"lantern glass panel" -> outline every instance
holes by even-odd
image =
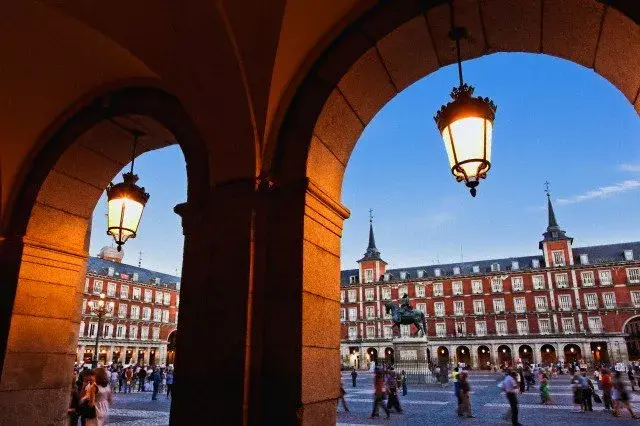
[[[443,130],[442,134],[450,165],[452,169],[458,164],[465,171],[468,179],[473,180],[478,178],[478,169],[481,164],[481,161],[471,161],[463,164],[459,164],[468,160],[485,160],[490,162],[491,158],[492,122],[486,119],[478,117],[466,117],[454,121]],[[464,175],[459,171],[453,170],[454,174],[459,178],[464,179]],[[485,156],[485,125],[486,127],[486,159]]]
[[[110,232],[118,240],[124,242],[130,237],[136,233],[139,225],[144,207],[142,203],[125,197],[108,200],[108,225]]]

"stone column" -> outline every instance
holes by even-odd
[[[254,321],[251,311],[253,279],[257,275],[254,225],[257,217],[255,207],[257,196],[255,179],[244,179],[220,184],[210,190],[206,198],[176,206],[175,211],[181,216],[185,238],[180,305],[180,330],[177,336],[177,346],[175,358],[175,383],[170,417],[172,424],[205,424],[211,422],[210,412],[192,407],[208,407],[213,399],[224,408],[215,415],[218,424],[246,424],[246,414],[249,408],[248,386],[260,372],[256,362],[250,358],[255,341],[250,337],[249,323]],[[256,322],[278,322],[278,326],[295,319],[287,317],[294,309],[294,302],[285,298],[286,294],[280,293],[282,321],[277,316],[255,319]],[[225,383],[224,387],[211,386],[211,378],[201,372],[210,363],[218,367],[216,380]],[[273,385],[293,376],[279,374],[279,380],[270,383],[270,393],[275,394]],[[268,285],[278,292],[282,289],[280,281],[270,281]],[[285,356],[275,361],[280,368]],[[203,359],[203,354],[211,354],[211,359]],[[290,256],[287,262],[294,262]],[[286,409],[280,404],[279,410]]]
[[[86,349],[85,345],[79,345],[78,348],[77,362],[82,362],[83,360],[84,354],[86,350]]]
[[[339,395],[340,333],[339,312],[340,241],[343,221],[349,215],[349,211],[306,178],[271,188],[268,201],[267,245],[264,254],[265,278],[256,283],[256,296],[254,315],[259,322],[254,321],[254,329],[262,328],[262,357],[260,383],[252,390],[260,406],[258,414],[251,410],[250,424],[336,424],[336,401]]]
[[[473,369],[477,369],[480,367],[478,363],[478,345],[471,345],[470,348],[472,365]]]
[[[534,352],[533,357],[534,363],[539,364],[541,363],[541,347],[542,345],[538,343],[535,343],[533,348]]]
[[[110,345],[106,347],[106,356],[105,365],[109,365],[112,361],[113,350],[113,346]],[[106,341],[105,343],[107,343]]]

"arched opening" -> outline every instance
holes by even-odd
[[[177,339],[177,330],[173,330],[169,335],[167,341],[168,342],[167,347],[167,359],[166,363],[168,367],[172,367],[175,362],[176,345]]]
[[[533,349],[528,345],[521,345],[519,348],[518,353],[520,361],[520,363],[525,364],[532,364],[533,362]]]
[[[504,345],[500,345],[497,349],[499,363],[502,368],[509,367],[513,366],[513,362],[511,350],[510,346]]]
[[[445,346],[441,346],[437,348],[437,364],[440,365],[449,365],[450,361],[449,352],[448,348],[444,347]]]
[[[590,344],[592,355],[594,362],[602,364],[608,364],[610,359],[609,356],[607,342],[591,342]]]
[[[549,344],[546,344],[541,347],[541,359],[542,363],[547,365],[555,363],[557,360],[556,351],[554,346]]]
[[[478,368],[490,370],[491,368],[491,353],[490,348],[484,345],[480,345],[477,350],[478,364]]]
[[[366,352],[367,356],[367,362],[370,366],[374,362],[376,366],[377,365],[378,357],[378,352],[376,348],[368,348]]]
[[[388,348],[385,348],[385,362],[390,365],[393,365],[395,361],[394,354],[394,349],[390,347],[386,347]]]
[[[458,364],[463,368],[468,368],[472,367],[471,356],[470,349],[466,346],[458,346],[456,349],[456,359]]]
[[[360,354],[359,347],[350,347],[349,350],[349,363],[351,368],[353,368],[357,369],[361,368],[360,363]]]
[[[575,344],[568,344],[564,346],[564,358],[565,362],[570,363],[579,362],[582,358],[581,350],[579,346]]]
[[[625,334],[625,339],[627,347],[628,354],[630,360],[636,360],[640,359],[640,316],[636,316],[627,321],[624,326],[623,331]]]

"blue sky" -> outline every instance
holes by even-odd
[[[537,254],[537,244],[546,225],[544,182],[549,179],[558,222],[574,240],[576,246],[640,240],[640,121],[633,107],[615,87],[594,72],[570,62],[542,55],[522,54],[495,54],[464,63],[465,80],[476,87],[476,95],[491,97],[498,106],[494,132],[492,168],[487,179],[480,184],[477,198],[471,197],[464,185],[457,183],[450,173],[444,147],[433,121],[433,113],[449,99],[449,92],[458,80],[455,67],[447,67],[417,82],[390,101],[365,129],[349,161],[343,187],[343,202],[353,214],[345,223],[342,245],[342,268],[355,268],[367,245],[369,207],[373,209],[377,245],[390,267],[398,267],[458,261],[463,254],[465,260]],[[182,254],[181,226],[171,207],[186,198],[184,160],[177,146],[142,155],[135,165],[142,182],[152,195],[144,216],[139,237],[125,244],[126,262],[137,263],[137,252],[143,250],[143,266],[171,273],[180,265]],[[109,240],[104,234],[104,203],[101,199],[94,220],[91,255]]]

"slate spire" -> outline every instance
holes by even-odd
[[[568,239],[573,240],[569,237],[567,237],[565,231],[560,228],[557,221],[551,200],[549,188],[549,183],[545,181],[545,190],[547,198],[548,209],[548,225],[546,231],[542,234],[544,238],[543,241],[547,241],[562,240]]]
[[[373,211],[371,208],[369,211],[370,230],[369,231],[369,239],[367,248],[363,258],[358,261],[373,260],[381,260],[380,253],[376,246],[374,233],[373,226]]]

